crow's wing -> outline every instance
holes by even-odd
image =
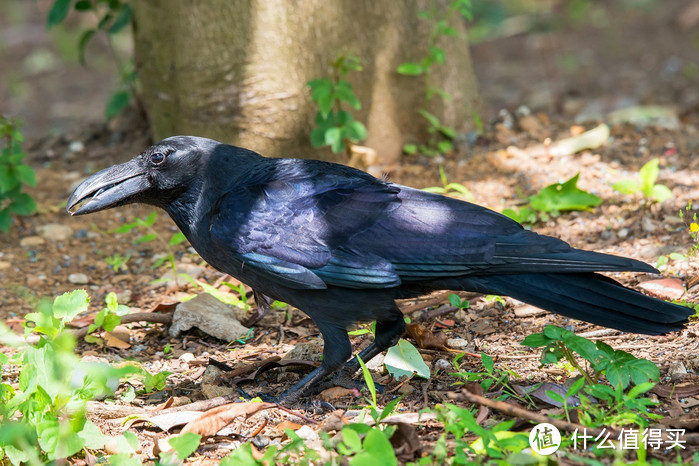
[[[212,239],[220,250],[231,250],[244,265],[294,288],[321,289],[329,284],[358,288],[384,288],[400,285],[400,279],[390,263],[379,256],[366,252],[348,250],[344,247],[352,236],[376,223],[377,219],[398,207],[400,203],[397,199],[398,188],[358,171],[343,167],[337,172],[337,166],[310,161],[295,161],[306,169],[282,175],[277,173],[273,179],[237,187],[220,198],[214,209],[210,230]]]
[[[221,248],[232,248],[240,261],[294,288],[320,289],[332,285],[354,288],[393,288],[405,282],[417,282],[468,275],[527,273],[563,273],[630,270],[651,272],[655,269],[638,261],[592,252],[573,249],[563,241],[524,230],[519,224],[498,213],[473,204],[381,181],[356,170],[308,161],[296,161],[304,164],[305,170],[263,182],[236,188],[221,199],[212,223],[212,238]]]

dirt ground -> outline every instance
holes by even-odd
[[[418,187],[439,185],[438,166],[443,165],[449,181],[462,183],[472,192],[475,202],[499,211],[516,206],[543,187],[580,173],[579,186],[605,199],[594,211],[564,214],[532,227],[537,232],[557,236],[577,247],[628,256],[656,265],[660,256],[688,252],[694,243],[678,212],[699,196],[699,25],[680,26],[685,10],[696,1],[645,2],[646,8],[627,8],[625,2],[598,2],[586,18],[542,32],[514,35],[474,45],[472,55],[487,110],[483,116],[486,132],[475,145],[443,160],[413,157],[391,176],[394,181]],[[150,267],[165,248],[158,240],[134,245],[135,234],[112,234],[115,228],[151,213],[150,208],[133,206],[71,219],[62,209],[70,191],[88,173],[139,154],[148,143],[148,127],[130,111],[105,125],[100,116],[111,89],[111,71],[101,61],[87,70],[61,58],[56,39],[42,28],[47,1],[35,6],[5,11],[1,21],[0,92],[4,112],[25,119],[29,160],[37,171],[38,187],[29,191],[39,204],[39,214],[19,220],[8,234],[0,235],[0,318],[19,331],[22,316],[33,309],[36,299],[85,286],[92,299],[91,314],[102,308],[106,294],[113,291],[135,312],[149,311],[200,291],[184,280],[152,282],[168,275],[167,267]],[[167,388],[141,404],[157,404],[175,395],[202,400],[201,380],[209,356],[236,368],[285,353],[300,343],[319,342],[315,327],[296,310],[286,319],[281,311],[254,326],[250,341],[229,345],[197,331],[172,339],[162,325],[132,323],[121,331],[127,343],[101,347],[80,343],[82,354],[117,361],[134,358],[147,363],[150,371],[171,370]],[[505,306],[468,294],[471,308],[464,312],[450,306],[445,293],[434,300],[401,303],[412,320],[465,341],[467,350],[486,353],[520,376],[515,382],[525,386],[541,380],[564,381],[568,375],[562,368],[538,368],[539,352],[519,345],[525,336],[553,323],[585,334],[600,328],[531,309],[508,298]],[[699,383],[699,328],[694,322],[681,332],[657,338],[609,331],[599,337],[613,347],[653,361],[660,367],[664,383],[676,382],[690,386]],[[554,142],[592,128],[617,109],[640,104],[662,106],[670,121],[611,123],[611,138],[605,146],[568,155],[554,155],[546,140]],[[379,399],[384,403],[397,393],[406,394],[399,410],[408,413],[448,400],[455,379],[441,370],[428,382],[414,379],[402,385],[383,374],[375,376],[389,391]],[[635,176],[645,161],[660,157],[660,182],[672,189],[673,197],[659,205],[613,191],[611,183]],[[677,278],[686,292],[664,282],[658,294],[699,303],[699,261],[693,257],[671,261],[662,268],[662,278]],[[219,284],[223,276],[204,263],[186,244],[174,247],[178,269],[208,284]],[[664,410],[691,432],[697,425],[699,399],[688,396],[681,407],[660,396]],[[278,369],[261,375],[259,381],[245,386],[274,392],[289,387],[304,372]],[[238,427],[241,436],[255,431],[266,417],[268,424],[260,430],[261,439],[280,438],[275,426],[289,415],[267,411]],[[219,439],[200,448],[201,460],[223,456],[237,443]],[[346,410],[364,403],[353,391],[327,395],[336,408]],[[161,211],[153,228],[166,240],[178,230]],[[616,274],[612,276],[631,287],[660,277],[641,274]],[[422,356],[434,369],[440,360],[451,360],[455,354],[425,349]],[[115,254],[130,256],[126,270],[117,272],[103,260]],[[137,430],[145,452],[152,444],[155,431]],[[118,423],[98,416],[94,418],[105,431],[117,432]],[[479,370],[479,362],[465,357],[463,369]],[[369,336],[353,337],[356,349],[368,344]],[[96,43],[92,54],[103,58],[103,44]],[[426,442],[436,434],[429,428],[420,432]]]

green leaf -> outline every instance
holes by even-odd
[[[131,95],[128,91],[120,91],[112,94],[105,111],[105,118],[110,119],[120,114],[128,107],[130,103]]]
[[[634,384],[639,385],[647,383],[651,381],[656,382],[660,380],[660,372],[657,366],[651,361],[644,359],[635,359],[626,363],[628,369],[632,380]]]
[[[398,464],[393,447],[383,430],[373,429],[367,433],[362,446],[361,451],[348,461],[351,466],[394,466]]]
[[[168,442],[176,452],[178,459],[183,460],[187,458],[198,449],[202,436],[191,431],[183,434],[169,439]]]
[[[661,184],[657,184],[652,187],[650,198],[651,198],[657,202],[661,203],[673,197],[672,191],[666,186]]]
[[[542,212],[556,212],[576,210],[590,210],[591,207],[599,205],[602,201],[598,196],[577,188],[579,173],[564,183],[555,183],[544,188],[537,194],[529,198],[530,204],[533,209]]]
[[[148,227],[152,226],[155,222],[157,218],[157,213],[154,209],[148,216],[145,221],[145,225]]]
[[[543,333],[544,335],[552,340],[558,340],[562,338],[564,328],[563,330],[562,328],[552,325],[546,325]]]
[[[330,146],[332,151],[335,153],[339,153],[345,150],[344,143],[342,135],[342,130],[338,127],[334,127],[327,130],[324,136],[325,144]]]
[[[89,11],[93,9],[93,7],[92,2],[88,0],[78,0],[75,5],[74,7],[76,11],[82,11],[80,12]]]
[[[494,369],[494,361],[492,357],[482,352],[481,353],[480,355],[482,363],[484,367],[489,374],[492,374]]]
[[[66,17],[70,9],[71,0],[55,0],[47,18],[47,27],[51,28],[56,25],[61,23]]]
[[[173,235],[168,243],[169,246],[174,246],[180,244],[185,241],[186,241],[186,237],[183,232],[178,232]]]
[[[357,97],[354,93],[351,85],[347,81],[340,79],[337,84],[335,90],[335,97],[339,100],[344,101],[350,104],[354,109],[359,110],[361,107],[361,103]]]
[[[398,74],[415,76],[423,74],[425,70],[419,63],[406,62],[398,66],[397,70]]]
[[[158,235],[155,233],[150,233],[137,238],[134,242],[134,244],[138,244],[151,241],[156,239]]]
[[[461,307],[461,303],[462,301],[460,297],[456,294],[453,293],[448,296],[448,299],[451,305],[455,307]]]
[[[585,338],[573,335],[565,339],[565,344],[573,351],[577,353],[585,359],[591,362],[593,362],[597,356],[598,351],[595,343]]]
[[[108,31],[109,34],[115,34],[129,24],[130,24],[132,13],[131,6],[127,3],[123,3],[114,21]]]
[[[441,154],[448,154],[452,152],[453,148],[453,144],[449,141],[441,141],[437,144],[437,148]]]
[[[417,153],[417,150],[418,148],[416,144],[405,144],[403,147],[403,152],[407,154],[413,154]]]
[[[65,320],[63,322],[69,322],[77,315],[87,310],[89,304],[90,298],[85,290],[80,289],[65,293],[55,298],[52,309],[54,317]]]
[[[651,194],[659,173],[659,159],[655,158],[646,163],[640,170],[639,174],[641,182],[641,190],[646,197],[651,197]]]
[[[342,442],[346,448],[346,455],[351,455],[355,453],[360,452],[362,449],[361,441],[358,433],[353,429],[348,426],[342,429]]]
[[[377,402],[376,395],[376,391],[375,384],[369,370],[364,362],[361,357],[357,356],[358,361],[362,369],[363,376],[372,398],[372,406],[375,407]]]
[[[358,142],[362,141],[366,138],[367,134],[367,130],[365,126],[361,122],[357,121],[353,121],[345,126],[347,133],[347,138],[353,142]]]
[[[612,185],[613,189],[623,194],[627,194],[628,195],[633,194],[639,191],[642,185],[636,180],[630,179],[628,180],[624,180],[617,182]]]
[[[29,165],[20,164],[15,167],[15,175],[23,184],[34,187],[36,186],[36,176],[34,171]]]
[[[539,347],[545,346],[552,340],[546,336],[542,333],[529,334],[522,342],[522,345],[534,348]]]
[[[311,132],[310,137],[311,143],[314,148],[319,148],[325,146],[325,135],[326,129],[322,127],[315,127]]]
[[[87,45],[94,35],[95,35],[96,31],[95,29],[88,29],[81,34],[78,44],[79,60],[80,64],[84,66],[86,64],[85,53]]]
[[[13,200],[9,207],[12,212],[18,215],[30,215],[37,211],[37,205],[35,201],[29,194],[25,193],[19,193]]]
[[[428,122],[433,128],[437,128],[440,127],[440,122],[438,118],[434,115],[427,111],[423,109],[420,109],[419,112]]]
[[[411,376],[414,372],[420,377],[427,379],[431,378],[429,368],[425,363],[418,350],[406,340],[400,339],[397,345],[390,348],[387,352],[384,361],[386,368],[390,374],[397,378],[404,376]]]
[[[106,442],[107,438],[97,426],[91,421],[87,420],[83,426],[82,430],[78,432],[78,436],[83,439],[85,448],[94,450],[103,448]]]
[[[8,192],[16,187],[20,182],[18,178],[14,175],[10,167],[5,165],[0,165],[0,193],[4,193]]]
[[[445,61],[445,54],[444,50],[438,47],[434,46],[430,47],[430,55],[434,61],[440,65],[443,65]]]

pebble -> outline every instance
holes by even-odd
[[[318,440],[319,436],[317,432],[312,428],[306,425],[304,425],[296,431],[296,434],[302,439],[306,441],[311,441]]]
[[[680,361],[673,361],[670,365],[669,371],[668,371],[671,381],[676,383],[681,381],[687,374],[687,370],[684,364]]]
[[[68,280],[71,284],[82,285],[88,284],[89,283],[89,279],[87,275],[82,273],[74,273],[69,275]]]
[[[131,302],[132,294],[132,290],[128,289],[116,293],[118,302],[122,304],[127,304]]]
[[[195,359],[195,357],[193,353],[189,352],[185,352],[179,356],[179,359],[185,362],[189,362]]]
[[[12,264],[10,262],[4,261],[0,261],[0,270],[3,270],[8,268],[11,267]]]
[[[37,227],[37,231],[42,238],[53,241],[65,241],[69,239],[73,234],[73,229],[66,225],[58,224],[54,223],[50,223],[42,226]]]
[[[642,220],[642,228],[644,232],[649,232],[647,233],[653,232],[657,230],[657,228],[653,222],[649,217],[643,217]]]
[[[446,345],[451,348],[457,349],[468,348],[471,344],[466,340],[462,338],[450,338],[448,339],[447,340]]]
[[[453,368],[452,364],[448,361],[444,359],[437,359],[434,363],[434,367],[435,371],[451,371],[454,369]]]
[[[45,240],[42,237],[38,236],[30,236],[28,237],[22,238],[20,241],[20,245],[23,247],[34,247],[39,246],[45,244]]]
[[[624,239],[629,235],[630,231],[630,229],[628,228],[623,228],[618,231],[617,235],[620,239]]]

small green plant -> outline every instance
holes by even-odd
[[[660,378],[660,372],[657,366],[649,360],[637,358],[626,352],[614,349],[602,341],[592,341],[559,327],[547,325],[542,333],[531,334],[525,338],[522,344],[533,348],[542,347],[541,364],[556,364],[563,359],[583,376],[569,388],[565,396],[550,390],[545,391],[547,395],[563,405],[566,417],[570,420],[568,401],[572,396],[578,396],[580,400],[579,415],[584,425],[597,426],[613,426],[631,424],[647,427],[649,419],[657,419],[661,417],[648,410],[657,404],[651,400],[639,397],[650,390]],[[605,401],[605,406],[593,403],[590,397]],[[576,355],[585,361],[585,368],[578,361]],[[625,393],[633,381],[635,386]],[[604,378],[611,386],[601,383]]]
[[[620,181],[613,184],[613,189],[623,194],[633,194],[641,192],[646,199],[660,203],[664,202],[672,197],[672,192],[667,186],[660,184],[655,184],[659,173],[659,159],[655,158],[646,163],[639,171],[639,179],[633,179]]]
[[[579,173],[563,183],[555,183],[545,187],[535,195],[529,197],[529,203],[516,211],[512,209],[504,209],[503,214],[522,224],[532,224],[539,220],[546,221],[552,216],[556,216],[565,211],[572,211],[589,210],[602,202],[601,198],[578,188],[577,184],[579,177]]]
[[[30,343],[16,336],[0,323],[0,344],[16,348],[17,352],[11,359],[0,353],[1,373],[3,378],[0,388],[0,457],[14,464],[26,463],[38,464],[70,457],[84,449],[102,449],[106,439],[98,427],[85,417],[87,401],[97,397],[112,394],[114,383],[125,377],[137,375],[142,369],[130,365],[117,368],[107,364],[82,362],[75,353],[76,341],[72,333],[66,330],[66,324],[80,313],[87,310],[89,298],[83,289],[58,296],[53,302],[45,300],[39,302],[37,311],[26,316],[25,339],[31,335],[38,336],[38,343]],[[13,385],[4,379],[10,372],[8,363],[20,368],[18,384]]]
[[[493,358],[485,353],[481,353],[481,362],[485,371],[479,372],[461,371],[461,360],[465,355],[462,353],[455,356],[452,361],[452,365],[457,372],[449,374],[460,379],[453,385],[458,386],[473,382],[479,382],[484,391],[499,386],[503,388],[503,392],[498,399],[504,400],[511,397],[522,399],[510,384],[510,378],[520,378],[519,374],[506,367],[504,369],[496,368]],[[529,402],[526,399],[521,401]]]
[[[470,308],[470,304],[468,300],[466,299],[462,299],[456,294],[453,293],[448,296],[448,299],[451,305],[461,310],[464,310]]]
[[[467,200],[473,200],[473,195],[465,186],[460,183],[452,182],[448,182],[443,166],[440,165],[439,170],[442,185],[440,188],[439,186],[423,188],[423,191],[425,191],[438,194],[447,195],[455,193],[460,197]]]
[[[406,154],[413,154],[419,152],[428,156],[435,156],[439,154],[447,154],[453,150],[453,140],[456,135],[456,131],[442,122],[438,117],[426,109],[433,97],[437,96],[446,101],[451,99],[451,95],[443,89],[436,87],[431,80],[434,67],[443,65],[446,60],[446,52],[439,44],[444,38],[458,36],[457,31],[449,25],[450,18],[457,13],[467,19],[471,20],[471,0],[453,0],[446,10],[435,5],[427,11],[422,11],[418,14],[419,18],[427,21],[431,24],[428,42],[428,54],[418,61],[401,63],[397,69],[398,74],[422,77],[425,89],[423,107],[418,110],[419,114],[427,121],[428,141],[422,144],[406,144],[403,149]]]
[[[0,156],[0,230],[6,233],[11,227],[13,215],[29,216],[37,210],[37,204],[30,195],[22,191],[24,186],[36,187],[36,178],[34,170],[28,165],[22,163],[25,156],[20,144],[24,141],[21,131],[22,122],[20,120],[0,117],[0,143],[4,142]]]
[[[319,106],[315,119],[316,126],[312,131],[310,136],[312,145],[317,148],[327,146],[335,153],[346,151],[348,156],[350,156],[349,142],[358,143],[366,138],[367,131],[365,125],[355,120],[349,112],[343,109],[343,102],[357,110],[361,109],[361,102],[355,94],[351,85],[344,77],[351,71],[361,71],[362,67],[357,56],[339,56],[331,65],[332,69],[332,77],[312,80],[307,83],[312,92],[311,99]]]
[[[131,257],[129,254],[125,257],[118,253],[113,254],[115,255],[105,257],[104,262],[111,266],[114,271],[118,273],[120,270],[125,272],[129,270],[127,264]]]
[[[51,28],[63,22],[66,18],[71,9],[83,14],[89,14],[95,17],[98,26],[85,30],[80,36],[77,47],[81,64],[85,65],[85,51],[87,46],[96,35],[101,34],[105,37],[110,51],[120,77],[118,89],[114,91],[105,109],[105,118],[110,119],[119,114],[130,105],[132,97],[136,100],[137,106],[141,107],[136,87],[137,74],[132,62],[124,63],[117,53],[113,45],[113,36],[122,31],[131,24],[132,12],[129,3],[121,0],[54,0],[52,7],[47,18],[47,27]]]
[[[133,244],[138,244],[146,242],[150,242],[155,240],[159,241],[168,253],[156,260],[152,267],[154,269],[160,266],[167,261],[169,264],[173,273],[177,276],[173,247],[184,242],[186,238],[183,233],[179,232],[172,235],[169,241],[165,241],[157,232],[153,227],[157,217],[155,209],[145,218],[136,218],[134,222],[124,224],[111,232],[115,234],[122,234],[129,233],[136,229],[144,229],[146,232],[135,240]]]
[[[531,334],[525,338],[522,344],[534,348],[543,347],[541,359],[542,365],[556,363],[562,359],[568,361],[585,379],[590,384],[598,384],[603,375],[613,387],[620,387],[625,390],[632,380],[636,385],[659,380],[660,372],[656,365],[645,359],[638,359],[629,353],[619,350],[615,350],[605,343],[599,340],[595,342],[579,336],[568,330],[548,324],[542,333]],[[584,369],[578,362],[574,355],[575,353],[588,363],[589,370]]]
[[[113,292],[109,292],[105,299],[106,307],[97,313],[94,320],[94,323],[89,325],[88,330],[88,335],[85,336],[85,341],[89,343],[103,344],[101,338],[91,334],[100,328],[107,332],[113,331],[122,321],[121,317],[129,313],[131,309],[127,306],[118,304],[117,295]]]

